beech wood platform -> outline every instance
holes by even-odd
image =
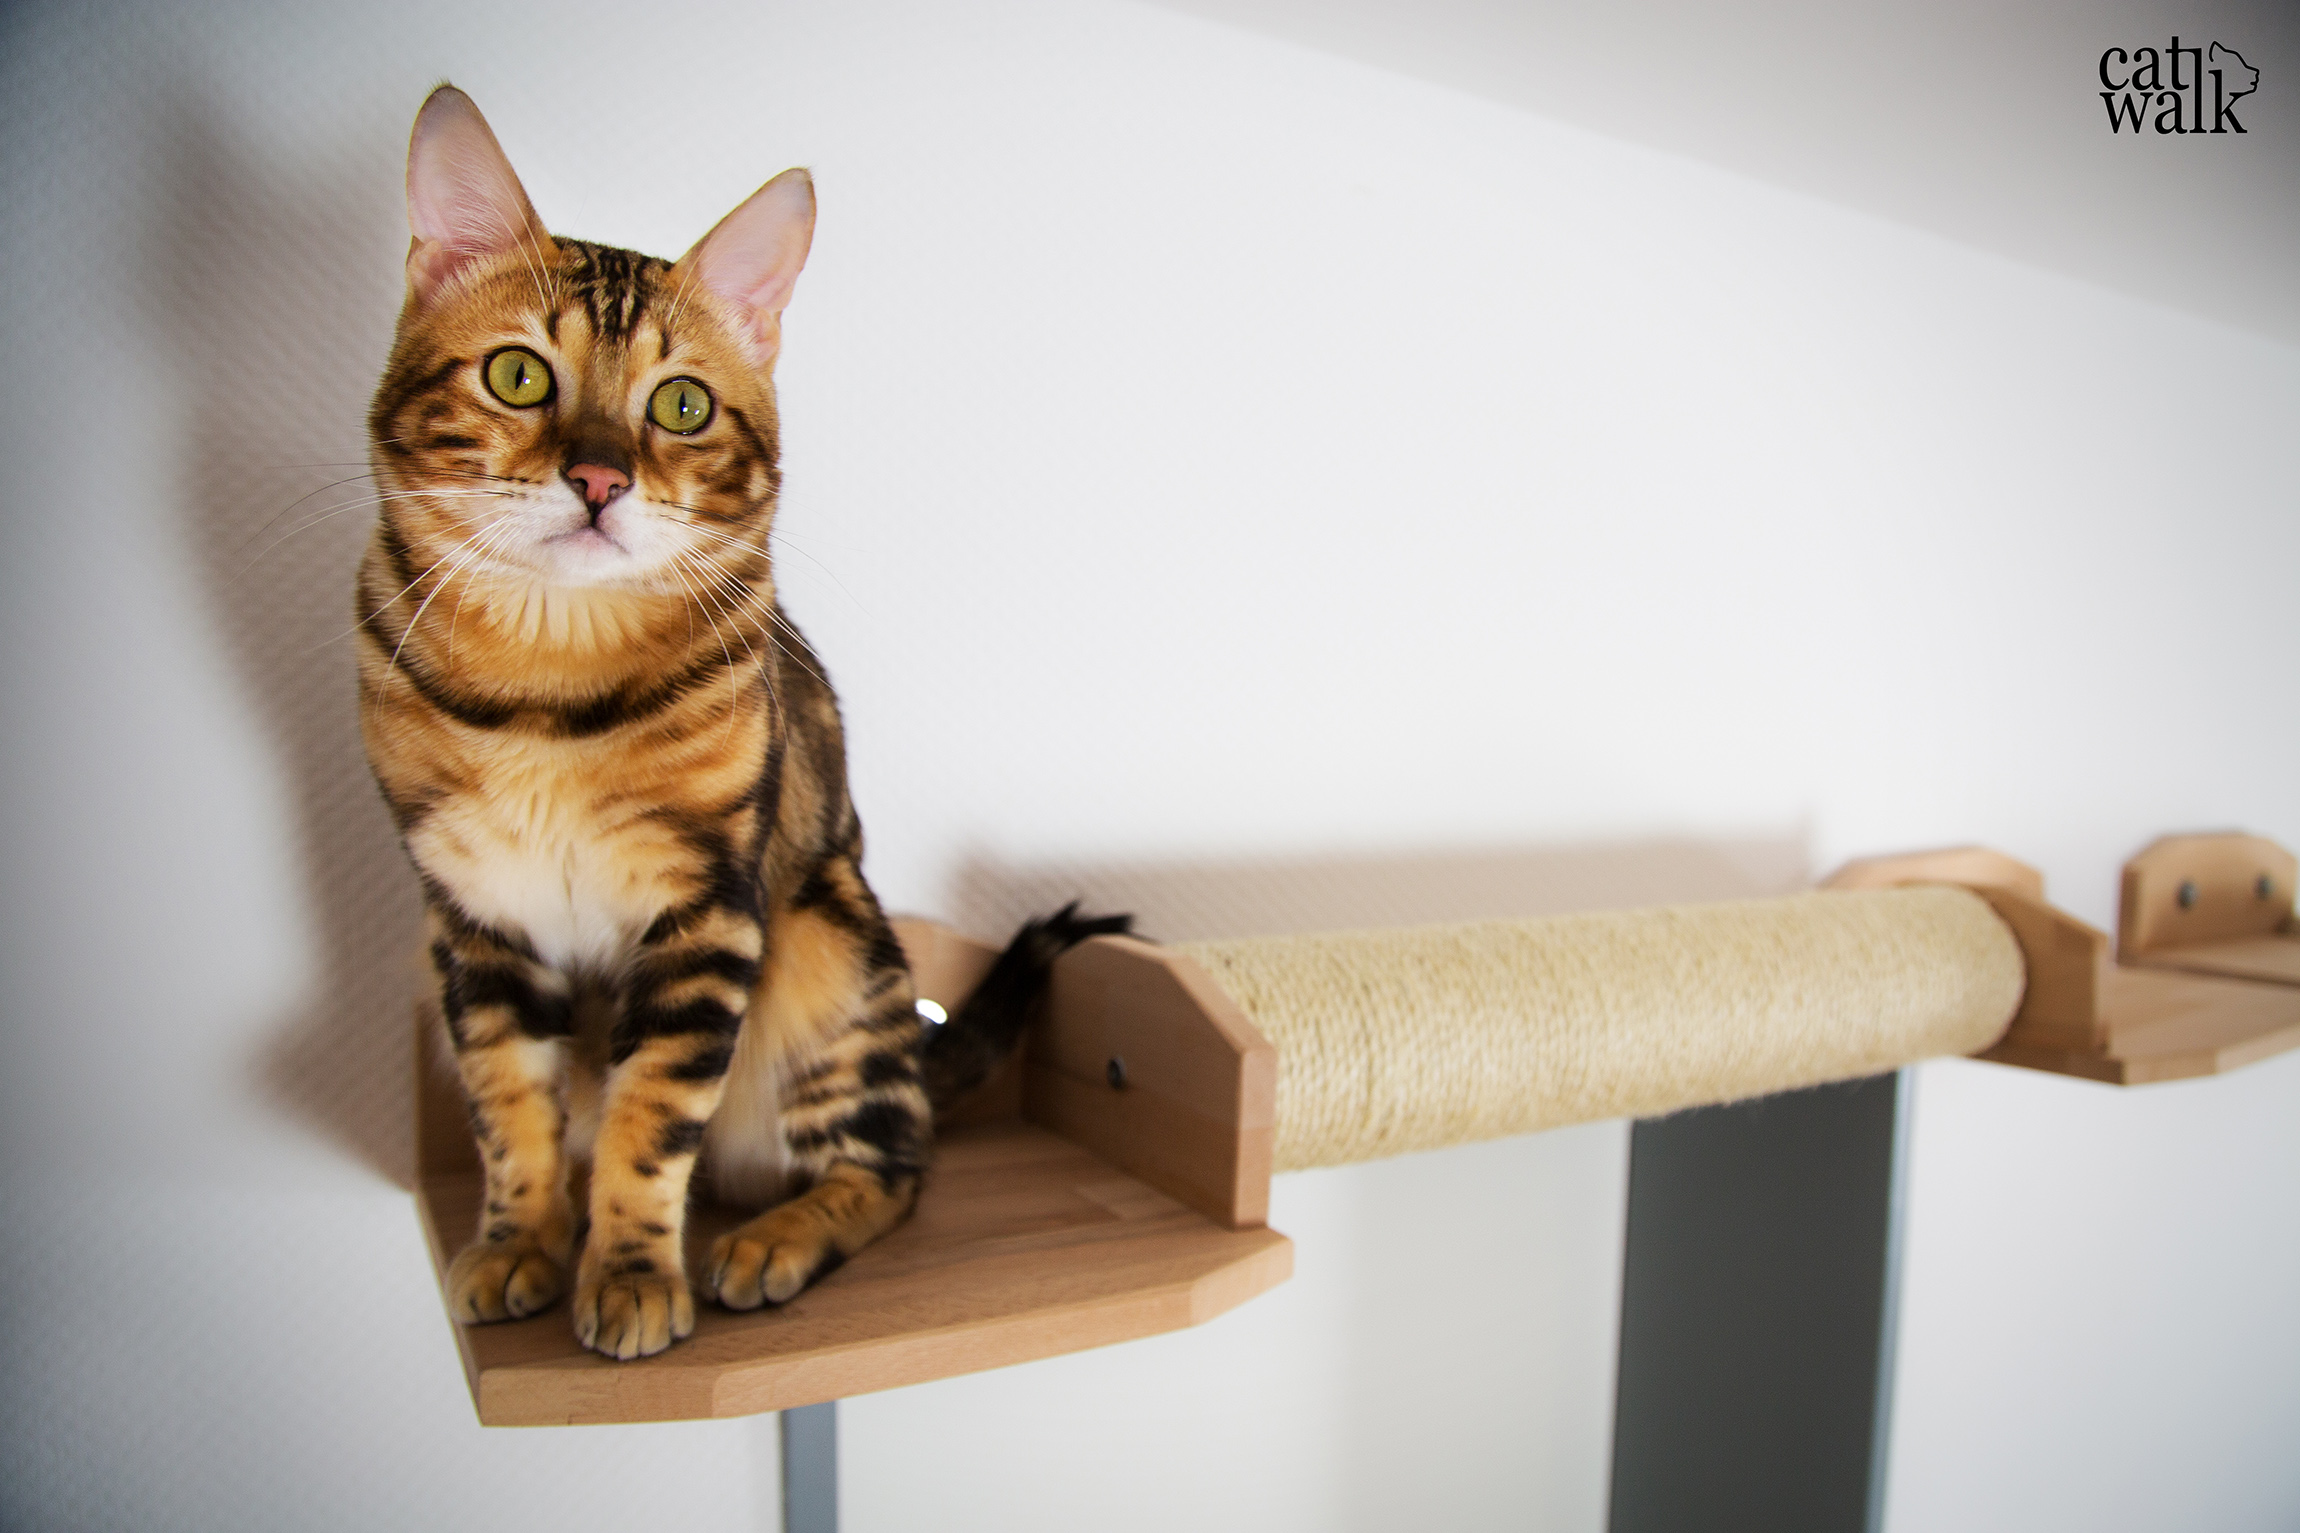
[[[1010,1120],[956,1131],[940,1146],[931,1189],[911,1221],[788,1305],[739,1314],[699,1300],[694,1336],[654,1358],[619,1364],[583,1350],[573,1339],[565,1303],[529,1320],[456,1328],[481,1421],[489,1426],[658,1421],[734,1416],[792,1407],[1057,1355],[1200,1324],[1290,1276],[1291,1243],[1266,1228],[1233,1232],[1044,1129]],[[426,1179],[421,1202],[439,1270],[476,1228],[481,1186],[475,1173]],[[705,1206],[690,1220],[690,1268],[738,1216]]]
[[[783,1307],[735,1314],[699,1297],[695,1334],[656,1357],[618,1364],[576,1343],[565,1302],[527,1320],[453,1328],[480,1420],[491,1426],[698,1420],[794,1407],[1077,1351],[1197,1325],[1284,1281],[1292,1272],[1291,1242],[1266,1226],[1275,1054],[1230,1008],[1209,1015],[1195,993],[1208,985],[1189,960],[1131,942],[1100,939],[1109,949],[1067,973],[1030,1048],[1047,1063],[1016,1061],[946,1117],[919,1209],[908,1222]],[[419,1024],[419,1209],[439,1275],[476,1228],[483,1187],[456,1085],[439,1065],[428,1027]],[[954,1010],[988,965],[993,951],[928,923],[897,923],[924,995]],[[690,1270],[740,1214],[698,1202],[687,1229]],[[1099,1153],[1020,1115],[1027,1097],[1043,1100],[1058,1127],[1086,1125]],[[1103,1079],[1106,1051],[1124,1049],[1123,1085]]]
[[[2293,916],[2294,858],[2268,840],[2236,834],[2162,837],[2125,866],[2116,951],[2107,934],[2044,903],[2041,873],[1998,852],[1971,847],[1855,861],[1828,879],[1828,887],[1865,888],[1915,882],[1958,883],[1985,897],[2015,933],[2028,967],[2028,992],[2007,1034],[1978,1058],[2125,1086],[2225,1073],[2300,1046],[2300,933]]]

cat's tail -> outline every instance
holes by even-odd
[[[966,1001],[945,1022],[927,1031],[921,1054],[922,1075],[932,1104],[939,1109],[978,1085],[1014,1051],[1044,989],[1054,961],[1075,945],[1097,935],[1131,934],[1133,921],[1131,914],[1081,917],[1075,900],[1052,915],[1026,922]]]

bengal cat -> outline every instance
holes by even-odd
[[[847,789],[842,723],[821,665],[778,606],[768,546],[779,486],[775,364],[782,314],[810,248],[816,200],[806,171],[777,175],[675,263],[545,232],[489,128],[467,95],[443,85],[423,104],[410,141],[407,297],[371,412],[371,464],[384,507],[357,576],[361,715],[371,766],[420,878],[442,1013],[484,1166],[486,1203],[477,1237],[452,1262],[449,1301],[467,1323],[533,1315],[572,1287],[574,1331],[587,1348],[621,1359],[661,1352],[695,1325],[681,1238],[691,1174],[701,1159],[716,1196],[768,1210],[715,1242],[700,1286],[735,1310],[782,1302],[904,1219],[918,1194],[932,1135],[914,993],[903,955],[861,870],[863,835]],[[571,1163],[590,1157],[587,1218],[573,1205]],[[944,1055],[995,1052],[953,1024]],[[944,1067],[946,1096],[982,1073]],[[1060,924],[1051,952],[1088,931]]]

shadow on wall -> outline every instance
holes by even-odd
[[[307,141],[281,146],[234,140],[228,116],[197,100],[154,101],[150,141],[163,146],[167,171],[143,241],[150,319],[179,375],[186,553],[293,791],[292,815],[320,962],[318,987],[251,1064],[267,1097],[403,1186],[412,1180],[410,1017],[419,908],[413,880],[367,770],[357,727],[351,580],[376,504],[365,470],[364,408],[391,339],[406,235],[395,170],[405,122],[331,122]]]
[[[185,552],[292,787],[292,818],[321,962],[318,986],[251,1063],[268,1098],[401,1185],[413,1176],[409,1003],[418,991],[419,906],[412,877],[368,774],[358,732],[350,589],[376,501],[365,471],[364,413],[398,307],[406,230],[399,196],[403,119],[332,123],[327,144],[265,145],[235,139],[225,115],[196,100],[155,101],[152,141],[166,147],[165,194],[150,211],[144,289],[150,321],[179,373],[186,490]],[[976,856],[953,879],[947,916],[973,934],[1002,940],[1023,919],[1081,895],[1094,907],[1136,911],[1144,933],[1166,940],[1452,921],[1776,894],[1807,884],[1804,835],[1796,833],[1731,841],[1660,840],[1584,846],[1215,864],[1082,862],[1016,865]]]
[[[1168,942],[1554,915],[1571,912],[1780,895],[1810,887],[1805,837],[1801,832],[1733,840],[1654,840],[1582,845],[1220,863],[1091,862],[1009,865],[981,855],[966,862],[953,880],[948,920],[973,936],[1002,941],[1024,920],[1080,897],[1091,910],[1132,910],[1142,934]]]

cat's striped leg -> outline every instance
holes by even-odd
[[[485,1200],[477,1236],[453,1261],[448,1276],[449,1306],[466,1323],[521,1318],[547,1308],[562,1293],[574,1236],[574,1217],[566,1186],[562,1082],[571,1009],[561,976],[539,965],[517,940],[478,927],[435,905],[428,914],[431,959],[441,986],[442,1010],[485,1175]]]
[[[720,1099],[737,1034],[759,971],[763,939],[755,913],[716,905],[663,918],[647,935],[626,983],[624,1011],[614,1030],[590,1191],[591,1224],[577,1274],[574,1331],[586,1347],[621,1360],[658,1353],[693,1330],[694,1308],[684,1271],[682,1236],[690,1177],[710,1118]]]
[[[931,1108],[918,1074],[916,998],[903,954],[859,875],[848,865],[833,887],[850,895],[778,913],[766,982],[750,1025],[766,1029],[783,1078],[778,1118],[789,1162],[806,1190],[724,1236],[714,1244],[708,1287],[722,1304],[738,1310],[785,1302],[902,1221],[914,1206],[931,1141]]]

